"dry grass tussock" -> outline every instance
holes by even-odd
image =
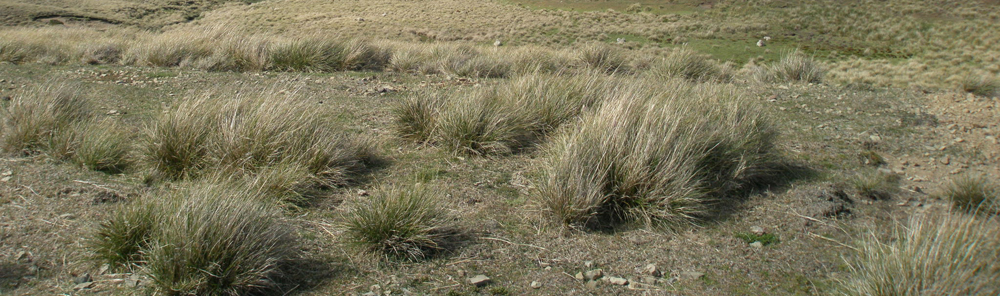
[[[706,56],[688,48],[681,48],[669,52],[664,58],[652,63],[649,74],[660,79],[681,78],[698,82],[728,82],[734,77],[734,71],[731,65],[727,64],[720,65]]]
[[[848,262],[852,273],[850,278],[840,283],[840,292],[845,295],[995,295],[1000,293],[1000,265],[1000,222],[995,218],[979,218],[964,214],[935,214],[914,217],[907,228],[900,230],[890,241],[883,241],[873,236],[864,238],[858,247],[856,256],[849,258]]]
[[[586,109],[598,104],[617,86],[618,80],[595,73],[583,75],[564,76],[547,74],[534,74],[526,75],[486,88],[440,95],[428,95],[407,99],[394,109],[397,133],[420,142],[427,142],[444,146],[453,152],[477,155],[493,155],[508,154],[537,143],[547,134],[576,117]]]
[[[295,258],[297,251],[292,232],[282,221],[279,210],[262,201],[262,197],[234,187],[206,184],[189,184],[189,188],[161,195],[150,195],[122,206],[98,227],[89,245],[99,263],[107,263],[114,268],[132,270],[151,277],[154,288],[161,293],[176,295],[241,295],[275,289],[283,273],[283,264]]]
[[[367,145],[348,136],[325,118],[308,100],[275,86],[264,90],[221,90],[204,94],[179,102],[147,127],[143,154],[154,175],[171,179],[180,179],[216,175],[252,176],[256,182],[265,182],[260,188],[283,187],[279,184],[293,185],[297,183],[281,177],[283,172],[298,176],[309,176],[298,185],[307,186],[340,184],[347,181],[354,170],[361,169],[372,156]]]
[[[777,63],[769,65],[751,65],[744,69],[745,74],[749,80],[761,83],[790,82],[821,83],[827,70],[821,63],[806,55],[797,51],[785,54]]]
[[[694,85],[675,80],[658,87],[648,83],[636,83],[613,93],[598,110],[584,116],[580,122],[563,130],[544,147],[547,161],[538,194],[539,202],[547,207],[558,220],[566,224],[602,228],[618,221],[633,221],[648,225],[674,227],[694,222],[695,218],[707,212],[707,204],[736,188],[769,160],[775,134],[761,108],[731,88],[709,85]]]
[[[122,172],[131,164],[131,129],[123,126],[114,119],[98,119],[93,112],[88,99],[80,94],[73,84],[50,82],[41,86],[23,91],[17,95],[9,102],[3,102],[0,108],[0,148],[4,153],[22,155],[44,154],[54,159],[72,162],[93,170],[115,173]]]
[[[985,176],[964,176],[953,179],[946,188],[944,193],[945,197],[951,201],[954,208],[970,213],[991,214],[1000,214],[1000,185]]]
[[[406,259],[411,260],[422,259],[448,249],[459,233],[452,220],[445,211],[441,200],[428,189],[419,184],[411,186],[384,186],[375,191],[371,197],[358,202],[349,209],[343,219],[343,227],[349,243],[356,245],[366,251],[391,259]]]

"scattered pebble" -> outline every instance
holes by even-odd
[[[616,277],[610,276],[605,279],[609,282],[614,285],[618,285],[623,286],[628,284],[629,282],[626,278]]]
[[[595,280],[600,278],[604,275],[602,269],[596,269],[585,272],[583,275],[584,279],[589,280]]]
[[[491,279],[488,277],[484,275],[477,275],[473,277],[468,279],[469,283],[476,286],[481,286],[485,285],[489,283]]]
[[[538,289],[542,287],[542,284],[536,281],[533,281],[530,283],[530,287],[533,289]]]
[[[648,264],[643,268],[642,273],[648,275],[655,277],[661,276],[661,272],[660,272],[655,264]]]
[[[765,234],[765,230],[761,227],[759,226],[752,226],[750,229],[751,233],[755,235],[760,236]]]

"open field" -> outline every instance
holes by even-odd
[[[995,1],[585,1],[400,1],[396,0],[132,1],[0,1],[0,182],[0,295],[30,295],[868,295],[882,290],[893,295],[998,294],[1000,186],[1000,51],[995,48],[999,11]],[[753,44],[765,36],[772,37],[763,48]]]

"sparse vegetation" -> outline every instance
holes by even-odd
[[[979,219],[961,214],[918,216],[909,223],[908,228],[902,229],[890,240],[883,240],[874,236],[866,237],[859,244],[856,255],[848,260],[851,271],[850,278],[841,282],[841,293],[848,295],[922,295],[993,294],[1000,293],[996,284],[1000,279],[1000,270],[997,266],[1000,258],[1000,226],[995,219]]]
[[[1000,186],[984,176],[964,176],[953,179],[946,189],[945,196],[952,204],[955,208],[972,213],[982,213],[991,214],[1000,213]]]
[[[349,241],[365,250],[388,258],[421,259],[445,250],[456,233],[456,229],[443,209],[439,199],[427,189],[418,185],[410,187],[395,186],[381,188],[369,198],[361,200],[346,213],[344,219],[344,229]]]

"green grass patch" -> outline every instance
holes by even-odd
[[[753,233],[745,232],[739,232],[733,235],[748,244],[759,242],[765,246],[776,244],[780,242],[780,239],[775,234],[769,233],[758,235]]]

